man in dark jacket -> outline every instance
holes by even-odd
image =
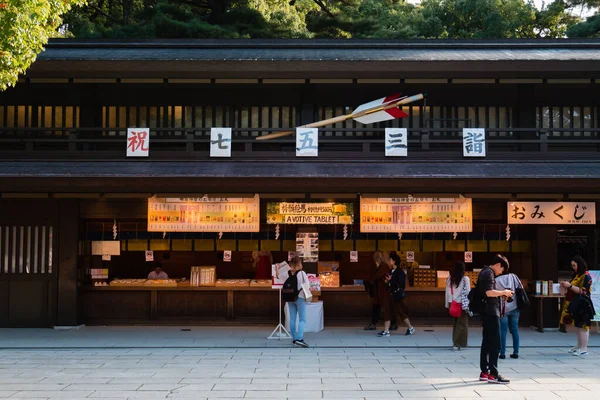
[[[506,269],[508,269],[508,262],[506,258],[500,255],[496,255],[489,267],[485,267],[480,273],[478,279],[478,286],[481,296],[486,299],[481,318],[482,316],[483,336],[480,355],[480,367],[481,369],[480,380],[492,383],[508,384],[510,381],[498,374],[498,358],[501,348],[500,325],[502,298],[512,297],[514,293],[510,290],[496,290],[495,277],[501,274]]]

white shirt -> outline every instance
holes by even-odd
[[[462,303],[462,293],[464,285],[468,293],[470,289],[470,281],[469,277],[465,275],[458,286],[454,286],[451,281],[451,276],[448,277],[446,281],[446,294],[445,292],[446,300],[446,308],[449,308],[452,301],[459,302],[457,303]]]

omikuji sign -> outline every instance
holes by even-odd
[[[267,208],[267,224],[307,224],[311,225],[315,224],[353,224],[353,203],[268,203]]]
[[[515,201],[507,203],[507,221],[509,225],[518,224],[539,224],[562,225],[580,225],[587,224],[595,225],[596,221],[595,202],[521,202]]]

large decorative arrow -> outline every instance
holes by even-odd
[[[398,107],[423,99],[426,95],[420,94],[410,96],[400,97],[400,93],[362,104],[358,107],[350,114],[345,115],[311,123],[299,127],[308,128],[313,128],[326,126],[352,119],[363,124],[370,124],[409,116]],[[267,140],[290,135],[295,134],[295,131],[285,131],[281,132],[277,132],[257,137],[256,140]]]

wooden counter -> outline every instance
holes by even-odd
[[[88,325],[109,324],[191,324],[207,325],[233,322],[266,323],[271,324],[276,323],[278,310],[278,291],[267,287],[222,286],[208,287],[191,287],[187,284],[174,287],[159,287],[86,286],[79,289],[79,310],[80,322]],[[371,300],[362,286],[345,286],[337,288],[322,288],[320,300],[324,301],[325,324],[329,321],[364,323],[370,322],[371,310]],[[444,306],[444,288],[407,288],[406,302],[409,308],[409,315],[420,318],[432,317],[437,318],[444,318],[449,315]]]

